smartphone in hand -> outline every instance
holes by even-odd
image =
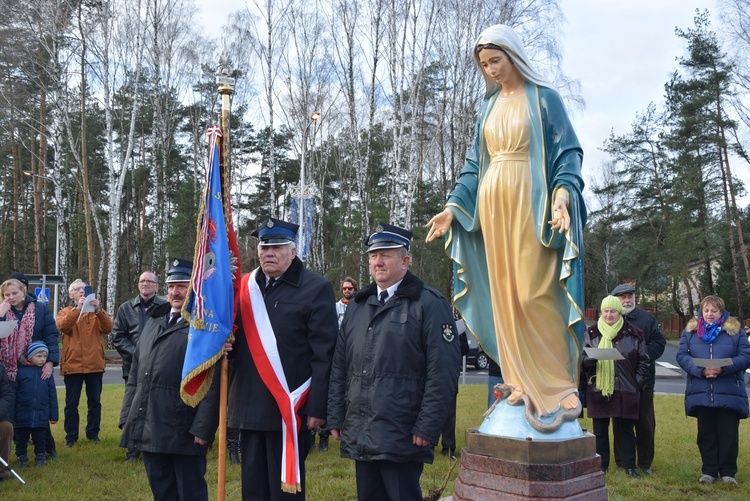
[[[93,293],[93,290],[91,286],[90,285],[86,285],[84,288],[84,297],[87,297]]]

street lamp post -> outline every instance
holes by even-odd
[[[60,222],[59,211],[55,218],[56,222],[56,235],[55,258],[55,269],[54,274],[59,276],[60,260]],[[59,285],[54,283],[54,297],[53,314],[56,315],[59,303]],[[30,177],[36,177],[50,181],[55,185],[54,179],[47,176],[39,175],[27,170],[22,170],[23,174]],[[42,284],[42,288],[44,289],[45,284]]]
[[[301,159],[299,206],[299,247],[300,257],[303,257],[304,233],[304,218],[305,196],[305,154],[308,134],[310,126],[320,118],[320,113],[316,111],[312,113],[309,121],[304,129],[302,138]]]

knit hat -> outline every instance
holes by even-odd
[[[624,309],[619,299],[613,295],[609,295],[603,299],[601,305],[600,310],[609,309],[613,309],[619,312],[620,314],[624,314]]]
[[[31,359],[35,354],[43,351],[48,354],[49,350],[46,344],[40,341],[34,341],[29,344],[27,350],[27,359]]]
[[[15,279],[19,281],[28,289],[29,285],[28,277],[24,274],[19,272],[17,272],[12,274],[7,278],[10,279]]]

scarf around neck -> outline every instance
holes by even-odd
[[[603,396],[611,396],[614,391],[614,360],[601,360],[597,361],[596,378],[596,387],[601,391]],[[617,322],[611,326],[606,323],[602,317],[599,318],[597,325],[599,331],[601,335],[601,339],[597,348],[613,348],[613,340],[624,324],[624,320],[621,315]]]
[[[19,323],[12,308],[7,313],[5,317],[6,321],[18,322],[12,333],[7,337],[0,340],[0,362],[5,366],[8,379],[13,382],[16,380],[18,368],[18,361],[21,354],[25,354],[26,349],[32,338],[34,329],[35,311],[35,302],[28,302],[25,311]]]
[[[713,323],[706,323],[701,313],[698,320],[697,333],[698,337],[706,343],[711,344],[718,336],[723,329],[722,328],[725,321],[729,316],[729,312],[725,310],[720,319]]]

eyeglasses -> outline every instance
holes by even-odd
[[[139,280],[138,284],[146,283],[157,284],[157,282],[152,280],[148,280],[144,279],[145,280]]]
[[[352,287],[342,287],[342,291],[346,291],[353,290],[355,289]]]

